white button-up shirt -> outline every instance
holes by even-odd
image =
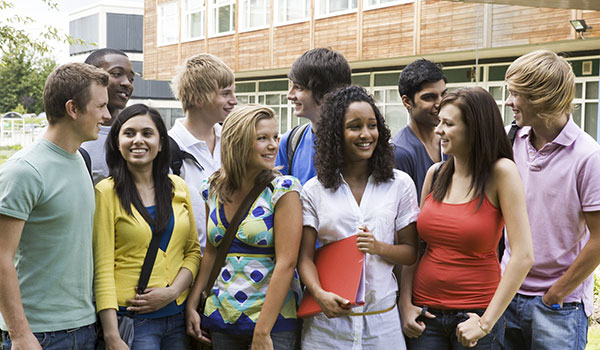
[[[419,211],[415,186],[410,177],[405,173],[394,169],[394,179],[384,183],[376,184],[372,176],[369,178],[359,206],[355,199],[348,184],[344,180],[336,191],[325,189],[316,177],[308,181],[303,188],[302,197],[304,225],[315,228],[320,243],[325,245],[358,233],[360,225],[366,225],[378,241],[394,244],[395,232],[416,221]],[[405,349],[398,311],[395,309],[384,313],[365,316],[347,316],[329,319],[322,313],[305,320],[301,348],[308,349]],[[381,257],[376,255],[366,254],[365,306],[352,309],[356,312],[366,312],[383,310],[395,304],[397,284],[393,271],[394,265]]]
[[[207,178],[213,173],[220,168],[221,164],[220,146],[221,134],[221,125],[217,124],[214,125],[215,141],[215,147],[213,152],[211,153],[206,142],[195,138],[185,127],[182,123],[182,119],[177,119],[171,130],[167,133],[179,144],[180,149],[193,155],[205,170],[200,169],[192,160],[185,160],[181,169],[181,176],[185,181],[189,188],[191,197],[193,211],[197,226],[200,244],[203,252],[206,244],[206,222],[205,205],[200,194],[199,187],[203,180]]]

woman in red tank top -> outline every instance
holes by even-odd
[[[417,264],[404,268],[402,275],[401,302],[403,331],[408,338],[408,349],[458,349],[469,348],[501,349],[503,341],[503,321],[501,317],[533,264],[533,254],[529,224],[526,212],[524,192],[517,169],[512,159],[512,148],[504,130],[499,110],[493,97],[482,88],[468,88],[449,93],[440,103],[440,123],[436,128],[444,153],[450,156],[443,165],[435,164],[430,168],[424,181],[417,227],[419,235],[427,244],[426,252]],[[503,276],[501,276],[497,248],[505,222],[507,230],[507,242],[510,246],[512,254]]]

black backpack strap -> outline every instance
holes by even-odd
[[[516,124],[516,120],[513,120],[511,124],[511,127],[508,133],[508,137],[511,144],[512,145],[514,145],[514,142],[516,135],[517,132],[520,127]]]
[[[171,168],[174,175],[181,176],[181,169],[183,165],[184,160],[188,159],[194,162],[200,169],[204,171],[203,167],[193,155],[180,149],[180,148],[176,141],[169,135],[169,145],[171,156]]]
[[[91,158],[89,154],[84,148],[80,147],[78,150],[81,155],[83,158],[87,169],[91,179],[93,184],[92,164]]]
[[[286,145],[287,154],[286,155],[287,157],[288,171],[290,175],[292,172],[291,168],[295,153],[304,133],[306,129],[311,123],[305,123],[307,124],[299,125],[295,126],[291,131],[288,137]]]

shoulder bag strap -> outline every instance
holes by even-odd
[[[164,230],[153,234],[143,263],[137,288],[138,293],[141,295],[146,288],[150,277],[157,254],[160,243],[161,238]],[[146,221],[147,221],[151,228],[153,227],[153,223],[149,222],[145,215],[142,215]]]
[[[230,248],[240,224],[253,203],[256,199],[272,181],[273,177],[269,176],[265,181],[256,184],[246,196],[238,208],[226,230],[225,235],[221,243],[217,249],[217,252],[209,278],[205,287],[202,293],[204,297],[207,297],[214,284],[223,265]]]

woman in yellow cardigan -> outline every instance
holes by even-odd
[[[190,286],[196,275],[201,257],[195,222],[192,211],[189,190],[181,178],[169,174],[169,145],[167,131],[158,111],[139,103],[124,109],[112,126],[107,142],[107,162],[111,176],[96,185],[96,208],[94,232],[95,288],[96,303],[103,329],[103,337],[106,349],[130,349],[119,335],[117,318],[126,316],[133,317],[134,335],[131,350],[188,349],[189,341],[186,335],[183,311]],[[136,290],[145,256],[153,234],[161,232],[160,243],[147,288],[140,293]]]

